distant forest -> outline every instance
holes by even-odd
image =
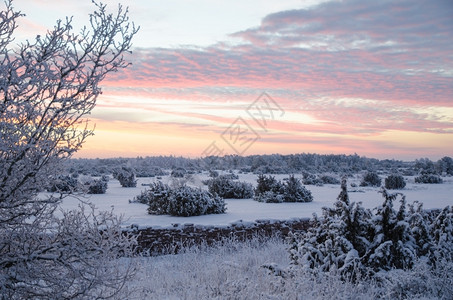
[[[303,153],[299,154],[282,155],[278,154],[241,156],[231,155],[220,157],[212,156],[200,158],[190,158],[171,156],[162,156],[127,158],[89,159],[70,159],[65,166],[68,173],[96,176],[112,174],[115,169],[122,166],[134,169],[136,177],[148,177],[165,175],[174,170],[190,173],[197,173],[210,170],[238,170],[243,173],[268,174],[325,173],[346,174],[354,174],[364,171],[371,171],[379,173],[394,173],[408,176],[422,174],[453,175],[453,158],[445,156],[437,161],[432,161],[427,158],[423,158],[408,162],[391,159],[382,160],[355,155],[328,155]]]

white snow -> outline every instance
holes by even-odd
[[[131,199],[147,187],[141,185],[158,180],[154,178],[139,178],[136,188],[122,188],[116,179],[110,180],[106,194],[98,195],[87,195],[83,200],[93,203],[97,209],[104,211],[114,209],[115,214],[122,214],[125,220],[124,226],[136,225],[141,228],[146,227],[170,227],[174,224],[185,224],[225,226],[239,221],[250,222],[262,219],[273,220],[284,220],[296,218],[312,217],[313,213],[321,214],[321,208],[325,206],[331,206],[340,192],[340,185],[306,186],[313,193],[314,201],[310,203],[262,203],[249,199],[226,199],[227,207],[227,212],[223,214],[188,217],[175,217],[164,215],[148,215],[147,210],[147,205],[136,203],[128,203]],[[409,178],[405,189],[398,191],[405,194],[407,203],[415,201],[422,202],[425,209],[442,208],[448,205],[453,205],[453,177],[446,177],[443,184],[414,184],[413,178]],[[366,208],[373,208],[382,204],[382,195],[378,192],[380,188],[363,187],[350,188],[349,192],[350,200],[356,202],[361,201]],[[61,208],[66,209],[76,209],[80,201],[73,197],[64,199]],[[256,174],[239,174],[239,180],[256,184]],[[208,178],[206,174],[195,175],[194,185],[200,185],[202,180]],[[276,175],[276,179],[282,179],[288,175]],[[162,180],[167,183],[170,178],[165,175]],[[395,203],[395,207],[399,207],[399,203]]]

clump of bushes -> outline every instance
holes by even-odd
[[[320,178],[323,183],[326,184],[340,184],[340,180],[338,178],[328,175],[322,175]]]
[[[56,178],[52,180],[46,189],[49,192],[59,192],[68,193],[77,191],[79,188],[79,183],[77,178],[73,176],[67,175],[61,175]]]
[[[294,175],[291,175],[284,185],[284,201],[287,202],[311,202],[313,201],[313,197],[310,191],[304,187],[301,183],[299,179],[295,178]]]
[[[183,178],[187,172],[184,168],[176,168],[171,171],[171,177],[178,178]]]
[[[211,214],[220,214],[225,212],[225,203],[223,199],[216,195],[213,195],[206,191],[199,189],[192,188],[188,186],[183,186],[172,191],[168,200],[168,214],[175,216],[185,216],[183,217]]]
[[[388,189],[403,189],[406,185],[406,183],[403,176],[399,175],[392,174],[385,178],[385,188]]]
[[[136,187],[137,181],[135,178],[135,173],[133,169],[129,167],[123,166],[121,168],[117,168],[113,170],[113,177],[119,181],[122,187]]]
[[[107,176],[103,176],[99,179],[95,179],[90,176],[85,177],[84,175],[84,177],[80,179],[82,185],[87,193],[88,194],[105,194],[107,190],[108,186],[108,178]]]
[[[299,179],[295,178],[293,174],[289,178],[284,184],[277,180],[271,175],[268,176],[260,174],[257,179],[257,185],[254,191],[254,200],[261,202],[270,203],[295,202],[309,202],[314,201],[310,191],[305,188],[301,183]]]
[[[275,179],[275,177],[270,175],[268,176],[261,174],[257,177],[257,185],[254,191],[254,200],[259,202],[272,203],[279,203],[283,202],[284,198],[284,189],[283,184]]]
[[[234,181],[223,175],[212,179],[207,180],[208,189],[211,194],[215,194],[223,198],[229,198],[240,199],[253,198],[253,187],[250,183]]]
[[[439,184],[443,183],[443,181],[441,177],[437,175],[433,174],[422,174],[414,179],[416,183],[431,184]]]
[[[381,186],[381,179],[377,173],[373,172],[368,172],[366,173],[365,173],[360,184],[360,186],[364,187],[367,186],[377,187]]]
[[[305,172],[301,175],[303,175],[303,180],[302,180],[304,185],[311,185],[322,186],[325,184],[340,184],[340,180],[335,177],[328,175],[316,176],[318,175],[307,173],[309,172]]]
[[[308,173],[309,172],[305,172],[301,175],[303,175],[303,184],[306,185],[311,185],[322,186],[323,184],[323,182],[319,177],[314,174]]]
[[[151,184],[149,189],[144,191],[133,199],[132,202],[137,202],[149,205],[148,206],[148,213],[157,215],[168,214],[174,216],[182,216],[186,217],[191,216],[195,216],[209,214],[220,214],[226,211],[225,203],[223,198],[200,189],[187,186],[181,186],[173,188],[159,181]]]
[[[342,190],[333,208],[323,208],[323,218],[314,217],[310,230],[298,236],[293,234],[290,238],[290,246],[289,250],[293,268],[300,268],[320,272],[330,272],[334,270],[344,278],[355,280],[365,277],[374,277],[385,276],[386,272],[393,269],[410,270],[420,259],[434,266],[438,263],[451,262],[453,258],[451,250],[453,246],[453,208],[447,207],[436,214],[423,211],[421,203],[416,203],[406,206],[405,197],[402,193],[389,194],[384,187],[381,192],[384,199],[382,205],[372,210],[366,209],[359,203],[350,202],[347,190],[346,180],[344,179],[341,186]],[[401,204],[398,209],[394,209],[393,205],[398,199]]]

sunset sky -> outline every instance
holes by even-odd
[[[124,71],[113,74],[103,82],[103,92],[90,118],[96,125],[95,135],[89,139],[76,157],[126,157],[164,155],[199,157],[218,154],[237,154],[242,155],[282,153],[358,154],[370,157],[410,160],[422,157],[437,159],[443,156],[453,156],[453,0],[350,1],[200,0],[122,0],[123,5],[129,6],[131,19],[142,28],[134,40],[133,54],[129,59],[133,65]],[[41,34],[59,18],[73,15],[76,27],[88,22],[88,14],[93,7],[90,0],[14,0],[14,7],[27,15],[21,22],[16,36],[19,40]],[[104,0],[113,10],[119,0]]]

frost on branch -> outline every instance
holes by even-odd
[[[76,152],[93,132],[86,118],[96,104],[97,97],[101,92],[100,83],[108,73],[127,67],[124,54],[130,51],[132,39],[138,29],[128,20],[128,11],[119,5],[116,14],[107,13],[105,5],[93,2],[96,10],[90,15],[90,25],[77,34],[72,31],[71,19],[57,22],[53,29],[31,41],[18,45],[12,45],[17,18],[23,15],[13,9],[11,0],[7,0],[0,13],[0,244],[0,266],[1,294],[10,299],[41,298],[68,298],[92,295],[106,287],[115,292],[122,288],[120,282],[129,276],[118,273],[112,277],[101,262],[129,251],[131,239],[123,240],[118,231],[100,234],[99,228],[119,228],[111,217],[87,215],[81,212],[66,213],[63,218],[57,219],[52,216],[64,194],[72,192],[59,189],[58,197],[38,197],[38,193],[60,175],[62,163]]]

